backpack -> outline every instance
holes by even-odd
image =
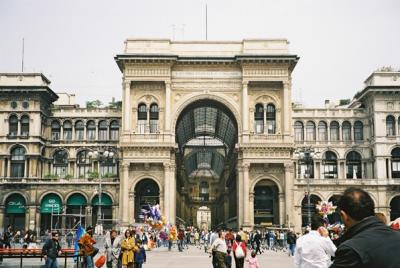
[[[235,254],[236,258],[240,259],[245,257],[245,255],[242,247],[241,246],[241,242],[238,244],[236,243],[237,246],[235,250]]]

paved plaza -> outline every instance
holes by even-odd
[[[144,266],[144,268],[188,268],[186,267],[195,268],[201,268],[212,267],[211,260],[208,254],[196,247],[192,246],[187,250],[180,252],[175,248],[170,252],[165,248],[159,248],[147,252],[148,261]],[[268,251],[263,254],[258,256],[259,261],[262,268],[266,267],[271,268],[278,268],[293,267],[293,257],[289,257],[286,252],[280,252]],[[41,262],[37,259],[26,259],[23,263],[23,267],[44,267],[44,261]],[[19,267],[19,260],[15,259],[13,260],[9,259],[5,259],[0,267]],[[59,259],[60,267],[63,267],[63,260]],[[69,264],[67,267],[76,267],[76,265]],[[69,258],[68,263],[72,262]],[[234,268],[234,262],[232,266]]]

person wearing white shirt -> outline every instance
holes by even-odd
[[[312,219],[311,230],[308,234],[304,235],[297,239],[296,244],[296,248],[294,258],[294,262],[295,268],[328,268],[331,264],[331,257],[335,255],[336,247],[330,239],[327,230],[323,226],[323,219],[318,216],[319,215],[314,215]]]

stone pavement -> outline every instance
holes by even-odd
[[[180,253],[176,248],[170,252],[165,248],[156,249],[147,253],[148,262],[142,267],[144,268],[203,268],[212,267],[211,260],[204,251],[192,246]],[[265,251],[262,255],[258,255],[260,266],[262,268],[266,267],[271,268],[279,268],[294,267],[293,262],[293,257],[288,256],[287,252],[283,252]],[[235,267],[233,261],[232,267]],[[245,268],[249,266],[245,264]]]
[[[196,247],[190,246],[188,250],[184,250],[183,252],[179,252],[175,247],[170,252],[164,247],[155,249],[151,251],[147,251],[147,263],[142,267],[144,268],[203,268],[212,267],[211,260],[208,254]],[[271,268],[280,268],[293,267],[293,257],[289,257],[286,252],[265,251],[262,255],[258,255],[260,266],[262,268],[266,267]],[[40,259],[25,259],[23,263],[23,267],[43,267],[44,261],[40,262]],[[19,260],[15,259],[5,259],[0,267],[6,267],[10,268],[19,267]],[[69,259],[67,267],[77,267],[73,264],[71,259]],[[63,267],[64,260],[60,259],[59,261],[60,267]],[[245,268],[249,266],[245,264]],[[232,267],[234,267],[234,260]]]

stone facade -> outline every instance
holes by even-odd
[[[310,173],[310,191],[313,203],[322,200],[336,201],[336,196],[349,186],[363,187],[371,193],[377,209],[388,217],[400,212],[400,154],[399,119],[400,113],[400,73],[387,68],[374,72],[365,82],[365,88],[349,103],[341,105],[327,102],[325,108],[304,108],[292,102],[291,74],[299,58],[289,53],[287,40],[244,40],[240,42],[174,42],[167,40],[127,39],[123,53],[114,57],[123,75],[122,87],[123,95],[121,108],[79,108],[68,94],[55,94],[49,87],[49,82],[42,74],[0,74],[0,119],[5,127],[0,130],[0,226],[8,222],[24,221],[24,228],[45,228],[47,194],[56,194],[59,198],[51,196],[62,207],[53,215],[61,222],[57,227],[71,227],[70,213],[81,211],[86,224],[96,224],[98,184],[102,181],[103,219],[111,226],[125,226],[139,221],[140,207],[146,203],[159,203],[163,213],[171,223],[197,224],[199,210],[210,209],[212,225],[241,226],[250,228],[254,226],[283,225],[300,229],[304,223],[306,182],[304,167],[295,156],[294,150],[310,146],[319,153],[314,159]],[[111,162],[90,158],[88,152],[96,150],[115,152]],[[24,212],[12,207],[18,201],[17,194],[23,197]],[[65,164],[54,158],[59,150],[67,152]],[[29,119],[28,133],[22,133],[26,126],[26,115]],[[28,102],[28,107],[24,109],[23,102]]]

